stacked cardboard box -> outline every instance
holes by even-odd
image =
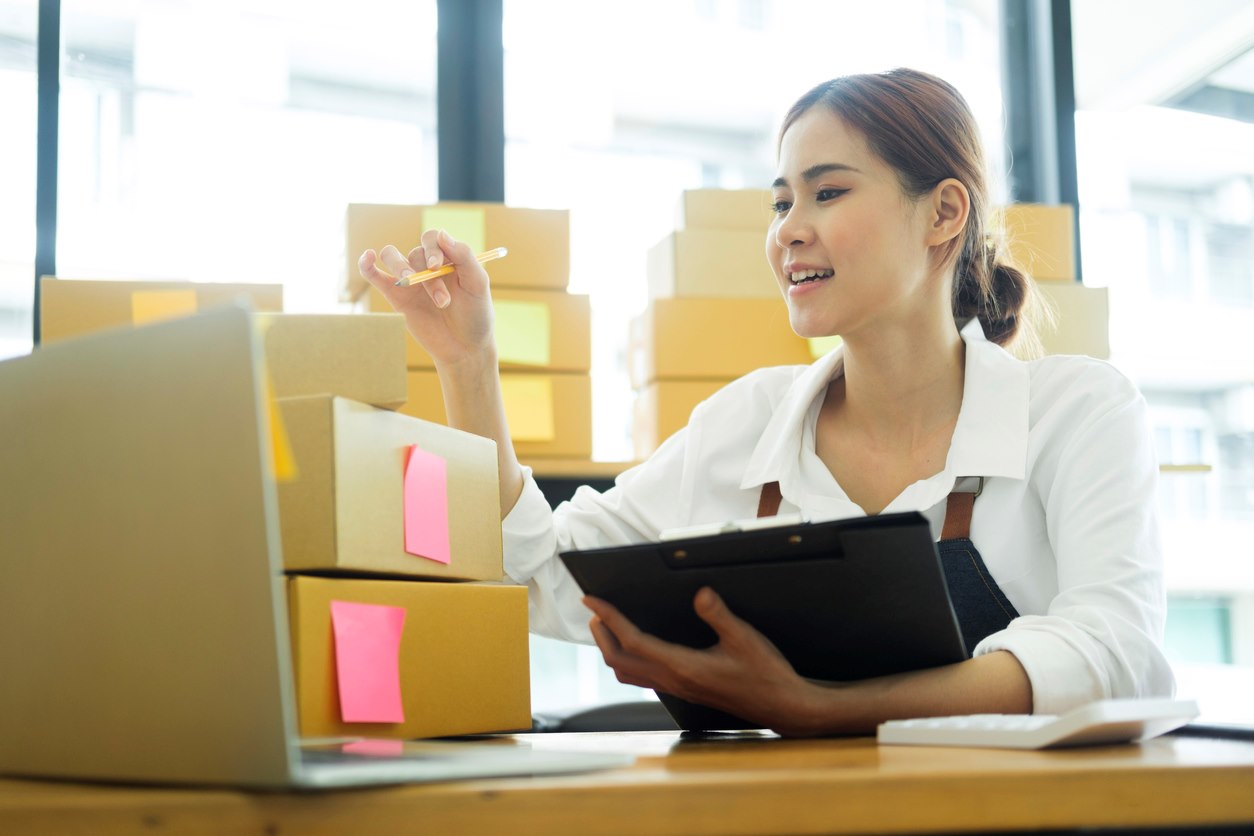
[[[1000,209],[1000,221],[1006,236],[1010,259],[1028,272],[1053,315],[1054,323],[1043,327],[1039,336],[1045,351],[1050,354],[1081,354],[1106,359],[1110,352],[1108,331],[1109,311],[1107,288],[1088,287],[1076,281],[1077,256],[1074,235],[1075,219],[1073,207],[1067,205],[1013,204]]]
[[[135,326],[164,319],[188,315],[217,304],[224,304],[241,297],[247,297],[256,311],[281,311],[283,304],[282,286],[273,284],[196,283],[185,281],[74,280],[45,276],[40,281],[40,330],[42,342],[53,342],[110,328]]]
[[[397,314],[381,314],[273,317],[265,329],[267,356],[276,392],[289,393],[277,401],[295,465],[295,476],[278,484],[279,514],[289,602],[302,736],[422,737],[513,730],[530,727],[526,589],[503,585],[496,448],[492,441],[393,411],[407,399],[403,319]],[[321,379],[309,373],[313,367],[325,370]]]
[[[763,190],[691,190],[681,196],[676,230],[650,249],[648,261],[649,305],[631,324],[628,345],[629,377],[636,394],[633,419],[633,446],[636,457],[645,458],[671,434],[685,425],[694,407],[730,381],[760,367],[811,362],[826,346],[799,338],[790,327],[788,313],[765,256],[765,236],[769,221],[770,192]]]
[[[347,264],[344,294],[369,311],[391,311],[384,297],[358,277],[357,259],[361,252],[391,243],[406,252],[418,244],[423,229],[442,228],[477,252],[505,246],[508,256],[487,266],[491,276],[497,340],[506,411],[516,452],[523,461],[540,467],[546,460],[588,460],[592,455],[590,305],[588,296],[569,294],[569,212],[515,208],[498,204],[447,202],[428,206],[349,205],[346,216]],[[399,411],[437,423],[446,423],[442,393],[432,359],[412,337],[408,337],[404,358],[408,371],[408,398]]]
[[[277,453],[279,531],[287,586],[300,733],[306,737],[345,736],[406,738],[515,730],[530,727],[527,597],[522,587],[502,585],[499,490],[494,442],[392,411],[406,401],[405,330],[400,315],[296,315],[273,312],[257,314],[257,328],[263,347]],[[195,285],[185,282],[112,282],[44,280],[41,326],[51,341],[193,312],[200,306],[246,294],[255,306],[276,312],[282,306],[279,286]]]

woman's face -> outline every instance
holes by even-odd
[[[906,323],[922,303],[920,290],[928,277],[927,212],[903,193],[894,170],[871,152],[862,136],[821,105],[803,114],[784,134],[780,148],[778,177],[773,186],[775,216],[767,236],[766,254],[787,302],[794,331],[806,337],[840,334],[847,339],[863,327]]]

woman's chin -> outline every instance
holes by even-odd
[[[816,322],[803,317],[790,317],[790,324],[794,332],[800,337],[807,339],[823,338],[835,335],[835,331],[828,325]]]

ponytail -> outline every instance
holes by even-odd
[[[1048,316],[1033,282],[1026,272],[1005,257],[1002,233],[985,234],[985,225],[974,207],[968,221],[964,244],[955,269],[953,289],[953,311],[956,322],[964,323],[974,318],[979,319],[987,339],[1010,350],[1021,358],[1039,356],[1042,352],[1035,321]]]

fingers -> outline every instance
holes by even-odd
[[[634,656],[661,656],[671,645],[640,630],[636,626],[611,604],[593,596],[586,596],[583,601],[612,632],[622,650]]]
[[[395,246],[388,244],[379,251],[378,258],[378,263],[389,273],[397,279],[401,279],[411,275],[415,272],[405,257]]]
[[[445,309],[451,303],[451,296],[443,276],[423,282],[422,286],[438,309]],[[436,268],[443,264],[443,253],[436,248],[438,255],[426,256],[426,247],[415,247],[409,254],[408,262],[417,271]]]
[[[619,681],[630,684],[676,692],[676,672],[692,666],[696,651],[661,640],[640,630],[618,610],[606,601],[588,595],[583,602],[596,614],[590,625],[595,640],[607,665],[614,669]]]
[[[390,280],[380,268],[379,255],[372,249],[367,249],[359,258],[358,266],[360,274],[368,281],[378,286],[395,280]]]
[[[627,684],[650,688],[656,687],[655,682],[645,674],[639,661],[624,652],[617,638],[598,616],[594,616],[588,624],[593,638],[607,665],[614,670],[618,681]]]
[[[733,640],[742,636],[748,624],[731,612],[722,598],[709,587],[702,587],[694,597],[694,612],[719,635],[720,641]]]

